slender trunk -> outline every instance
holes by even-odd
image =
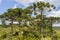
[[[43,21],[42,14],[42,10],[41,13],[41,25],[40,29],[41,35],[41,40],[43,40],[42,29],[42,19]]]
[[[52,24],[53,20],[51,19],[50,21],[51,25],[50,30],[50,34],[51,40],[52,40],[53,32]]]
[[[46,39],[43,37],[44,35],[43,36],[44,32],[44,24],[43,13],[42,12],[44,11],[41,11],[41,28],[40,29],[42,38],[40,39],[42,40]]]
[[[20,25],[20,21],[19,23],[19,40],[21,40],[21,34]]]
[[[13,19],[11,19],[11,40],[13,40]]]
[[[7,27],[4,21],[4,27],[6,28]]]

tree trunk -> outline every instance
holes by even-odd
[[[21,32],[20,25],[20,21],[19,24],[19,40],[23,40],[21,38]]]
[[[42,38],[40,39],[42,40],[46,39],[43,37],[44,35],[43,36],[44,30],[43,26],[44,27],[43,23],[44,25],[43,13],[42,12],[44,11],[41,11],[41,29],[40,27],[41,35]]]
[[[11,19],[11,40],[13,40],[13,19]]]
[[[53,20],[51,19],[50,21],[51,25],[50,30],[50,34],[51,40],[52,40],[53,33],[52,24]]]

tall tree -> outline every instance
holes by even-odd
[[[22,16],[23,12],[22,14],[23,11],[22,8],[15,8],[16,16],[17,21],[19,22],[19,40],[23,40],[21,38],[21,29],[20,28],[21,28]]]
[[[11,26],[11,40],[13,40],[13,21],[15,17],[15,13],[14,9],[11,8],[7,10],[8,15],[7,13],[8,18],[11,20],[11,24],[10,22]]]
[[[54,10],[55,7],[47,2],[48,3],[42,2],[36,2],[38,3],[33,3],[33,7],[34,13],[38,7],[39,10],[40,12],[41,17],[40,15],[41,22],[40,26],[41,24],[40,28],[40,32],[43,39],[44,37],[43,38],[44,34],[43,36],[44,29],[44,24],[43,26],[44,22],[44,16],[43,18],[44,14],[44,10],[45,12],[46,8],[48,12],[50,12],[52,7]]]

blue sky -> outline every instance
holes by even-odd
[[[46,0],[0,0],[0,14],[4,13],[4,12],[8,10],[6,9],[12,8],[21,7],[19,8],[24,8],[30,5],[32,4],[30,3],[41,1],[48,2],[55,5],[56,7],[56,9],[51,12],[50,12],[49,16],[56,16],[60,17],[59,14],[60,16],[60,0],[48,0],[50,1]],[[53,13],[55,14],[52,14]]]
[[[17,7],[22,7],[23,9],[24,5],[21,4],[14,1],[2,0],[0,4],[0,14],[6,11],[7,9]],[[16,7],[16,5],[17,5],[17,6]]]

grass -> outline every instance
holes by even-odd
[[[53,29],[57,32],[58,38],[58,40],[60,40],[60,27],[54,27]]]
[[[11,36],[11,27],[9,27],[5,28],[0,26],[0,40],[9,40]],[[58,38],[59,36],[58,40],[60,40],[60,27],[55,27],[53,29],[57,32]],[[13,33],[17,32],[15,31],[19,32],[19,27],[18,26],[14,26],[13,32],[14,31]],[[19,37],[17,36],[13,36],[13,40],[18,40]],[[45,39],[48,40],[50,40],[50,37],[47,36]],[[6,33],[7,37],[8,38],[2,38]],[[25,29],[28,30],[28,28]],[[22,29],[24,29],[23,27]],[[24,40],[25,40],[25,39],[24,38]],[[32,40],[33,40],[33,39],[32,38]],[[37,38],[37,40],[38,40],[38,39]]]
[[[11,33],[11,27],[9,27],[5,28],[0,26],[0,40],[2,40],[2,39],[5,40],[5,39],[8,40],[11,36],[10,37]],[[13,33],[15,33],[17,31],[20,31],[18,29],[20,28],[16,26],[15,26],[13,30],[14,32]],[[7,38],[3,38],[1,39],[1,37],[4,37],[2,36],[6,34],[8,37]],[[18,36],[16,36],[12,38],[14,39],[14,40],[18,38]]]

